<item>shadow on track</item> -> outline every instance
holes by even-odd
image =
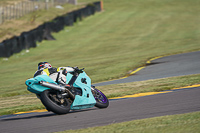
[[[4,117],[2,117],[0,121],[11,121],[25,119],[41,118],[56,116],[61,116],[63,115],[58,115],[52,112],[42,112],[46,114],[39,114],[33,115],[36,113],[28,113],[22,114],[12,115],[8,115]],[[67,114],[62,114],[64,115],[68,115],[73,113],[84,112],[93,110],[97,110],[99,108],[90,108],[90,109],[74,110],[71,111]],[[30,116],[27,116],[28,115]]]

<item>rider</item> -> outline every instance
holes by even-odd
[[[46,62],[41,62],[39,63],[38,64],[38,70],[35,72],[34,77],[35,77],[39,75],[46,75],[50,77],[51,79],[60,84],[62,84],[66,85],[66,80],[67,70],[65,68],[61,67],[58,68],[52,67],[50,63]]]

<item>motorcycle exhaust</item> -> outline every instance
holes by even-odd
[[[43,81],[40,81],[39,84],[45,87],[47,87],[55,90],[69,93],[70,96],[74,101],[75,97],[71,92],[72,91],[70,91],[66,88],[63,86],[57,85],[52,83],[48,83]]]

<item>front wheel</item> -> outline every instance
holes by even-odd
[[[96,102],[95,106],[99,108],[107,108],[109,105],[109,101],[105,95],[99,90],[94,87],[91,87],[94,98],[95,98]]]
[[[67,98],[59,98],[57,92],[52,90],[46,90],[42,92],[40,96],[40,99],[41,101],[48,111],[51,111],[57,114],[59,114],[59,115],[68,113],[70,111],[70,107],[71,105]]]

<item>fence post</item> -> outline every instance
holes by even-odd
[[[54,7],[54,0],[51,0],[52,4],[52,7]]]
[[[46,3],[46,10],[48,10],[48,4],[49,0],[46,0],[45,5]]]
[[[103,11],[103,0],[100,1],[101,11]]]
[[[23,2],[21,2],[20,5],[21,10],[20,11],[20,17],[23,16],[23,8],[22,10],[23,6]]]
[[[4,23],[4,17],[5,19],[4,14],[4,10],[5,10],[3,6],[2,9],[2,23]]]
[[[15,9],[15,16],[16,14],[15,19],[19,18],[18,17],[17,6],[17,4],[14,5]]]
[[[3,22],[3,9],[4,8],[0,7],[0,24],[4,23]]]
[[[19,8],[20,10],[19,5],[21,3],[17,3],[17,20],[20,16],[20,11]]]
[[[17,8],[17,19],[18,19],[20,15],[19,8],[19,4],[18,2],[16,6]]]
[[[13,10],[12,5],[8,5],[8,9],[7,12],[8,10],[7,14],[8,14],[7,20],[11,20],[12,18],[12,10],[13,12],[12,8]]]
[[[77,5],[77,0],[67,0],[68,3],[72,4]]]
[[[5,22],[8,18],[8,9],[6,5],[5,10]]]
[[[29,13],[27,11],[27,7],[28,5],[26,0],[25,3],[25,9],[24,7],[25,11],[25,14]]]

